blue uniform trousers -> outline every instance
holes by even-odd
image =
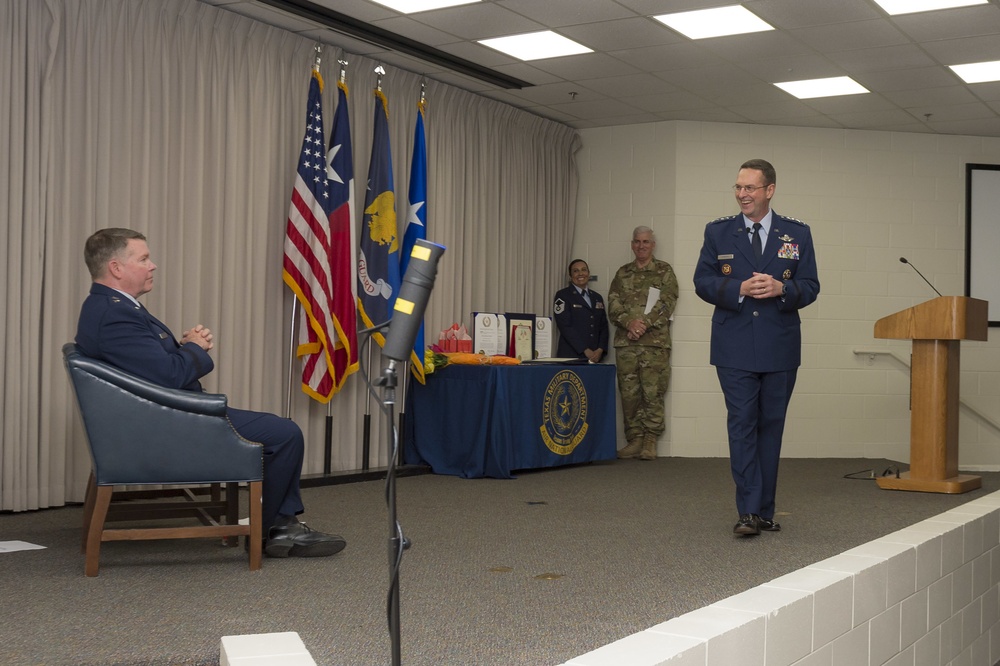
[[[724,393],[728,414],[727,423],[732,474],[736,485],[736,503],[739,514],[756,514],[767,520],[772,520],[775,512],[775,498],[781,443],[787,408],[794,388],[797,370],[761,373],[717,366],[717,373]]]
[[[263,455],[262,525],[265,537],[278,516],[294,516],[302,513],[304,509],[300,493],[300,478],[304,453],[304,438],[299,426],[292,421],[273,414],[228,408],[228,417],[236,431],[245,439],[263,444]]]

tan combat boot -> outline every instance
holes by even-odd
[[[657,435],[646,434],[642,442],[642,449],[638,456],[640,460],[654,460],[657,456]]]
[[[643,439],[636,439],[628,444],[617,452],[617,459],[636,458],[641,452],[643,448]]]

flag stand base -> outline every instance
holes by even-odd
[[[325,474],[319,474],[301,475],[300,487],[315,487],[369,481],[384,480],[388,472],[387,466],[365,470],[351,470],[337,471]],[[396,468],[395,473],[397,477],[415,476],[433,473],[428,465],[403,465]]]

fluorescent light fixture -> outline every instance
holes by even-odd
[[[874,0],[880,6],[890,15],[897,15],[977,5],[988,4],[988,0]]]
[[[594,52],[593,50],[567,38],[550,31],[541,31],[532,33],[480,40],[479,43],[525,61]]]
[[[732,6],[659,15],[654,18],[691,39],[698,39],[773,30],[773,27],[742,6]]]
[[[993,61],[989,62],[974,63],[948,66],[968,84],[995,81],[1000,81],[1000,61]]]
[[[869,91],[849,77],[832,77],[828,78],[775,83],[774,85],[800,99],[805,99],[856,94],[868,93]]]
[[[375,2],[405,14],[413,13],[479,2],[481,0],[372,0]]]

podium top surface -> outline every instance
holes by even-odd
[[[976,340],[983,341],[988,340],[988,302],[983,300],[957,296],[941,296],[880,319],[875,323],[874,334],[875,338],[900,339]]]

